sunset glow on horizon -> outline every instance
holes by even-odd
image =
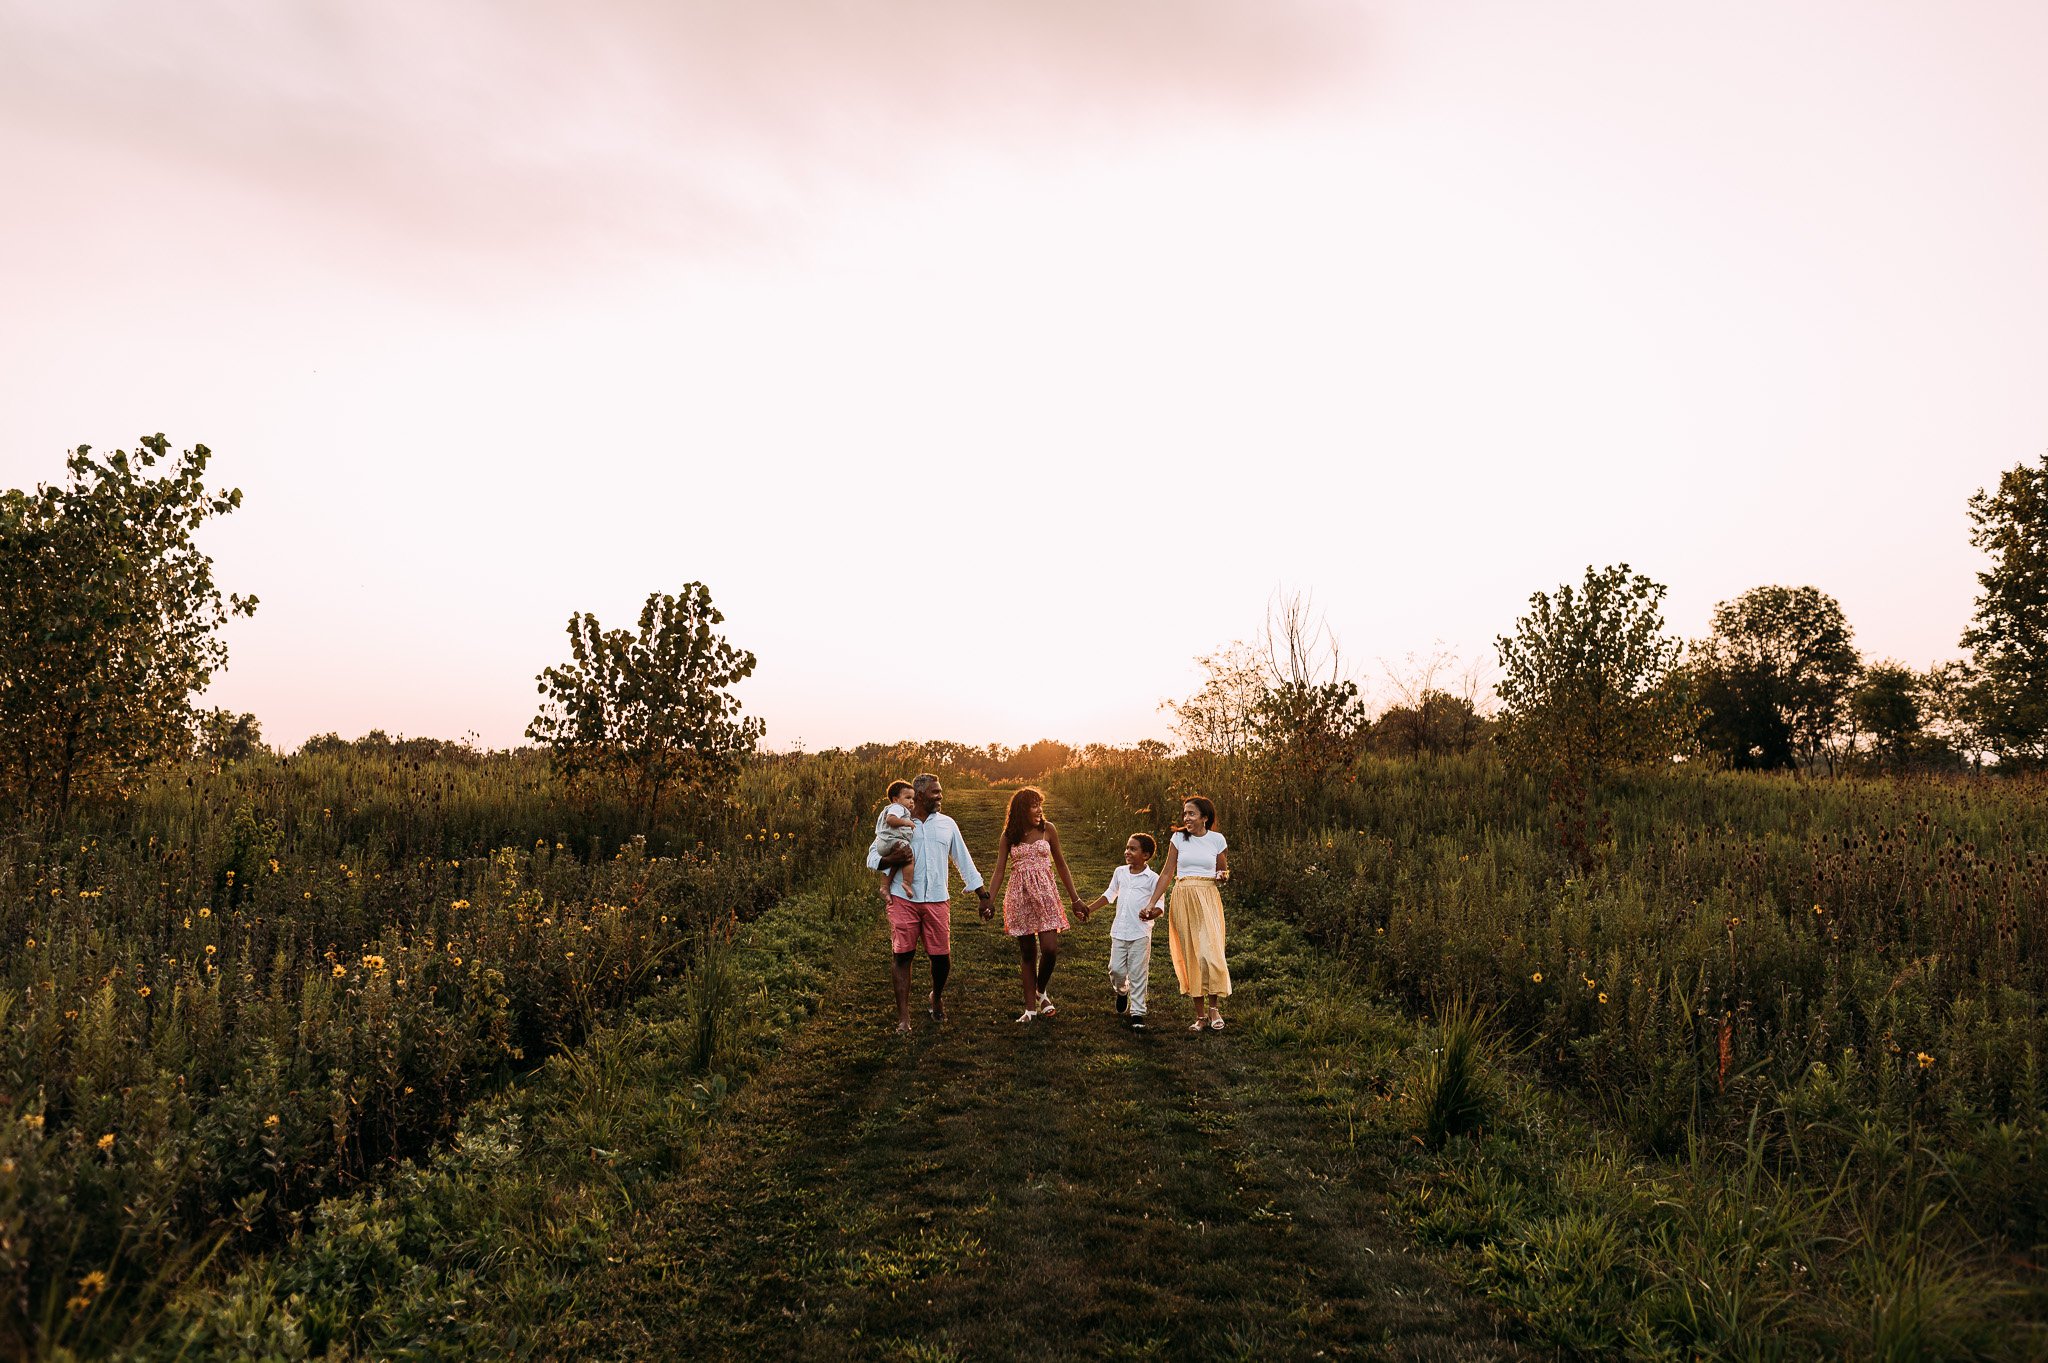
[[[2025,4],[1658,7],[1292,3],[1287,0],[856,0],[847,4],[499,6],[0,3],[0,291],[0,486],[58,480],[67,447],[126,448],[148,431],[214,450],[211,481],[244,489],[244,508],[205,534],[224,588],[261,596],[207,702],[257,713],[272,744],[370,730],[518,743],[572,611],[628,627],[646,595],[701,579],[760,668],[740,693],[779,749],[901,738],[1127,742],[1166,734],[1159,702],[1194,688],[1195,656],[1257,631],[1275,592],[1310,591],[1370,692],[1404,656],[1448,649],[1482,663],[1532,592],[1623,560],[1670,586],[1670,628],[1697,637],[1714,603],[1760,583],[1812,584],[1842,601],[1866,658],[1951,658],[1976,586],[1965,499],[2048,446],[2047,8]]]

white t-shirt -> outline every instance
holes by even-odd
[[[1127,864],[1117,867],[1103,897],[1117,907],[1110,934],[1113,939],[1129,940],[1150,937],[1156,920],[1146,920],[1139,917],[1140,912],[1148,906],[1159,881],[1159,873],[1149,868],[1133,873]]]
[[[1218,855],[1227,850],[1228,844],[1222,833],[1212,830],[1193,839],[1183,832],[1177,832],[1172,835],[1173,846],[1178,849],[1176,874],[1181,877],[1215,879]]]
[[[897,803],[891,801],[886,803],[878,814],[875,825],[875,835],[878,836],[892,829],[887,819],[892,815],[914,820],[914,816],[907,812]],[[911,827],[894,830],[904,834],[909,834],[913,832]]]

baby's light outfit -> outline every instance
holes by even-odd
[[[909,817],[900,805],[890,800],[876,816],[874,839],[868,852],[871,858],[879,857],[898,847],[908,847],[916,830],[915,825],[904,827],[892,827],[888,821],[890,815]]]

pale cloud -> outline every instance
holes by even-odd
[[[794,230],[842,193],[866,194],[917,178],[950,155],[1061,156],[1112,148],[1150,131],[1285,107],[1355,78],[1364,38],[1353,7],[1292,0],[824,0],[782,4],[624,1],[555,7],[535,4],[271,3],[267,0],[208,0],[176,6],[67,2],[0,4],[0,121],[32,141],[90,152],[107,168],[101,187],[114,194],[122,157],[295,214],[309,233],[373,250],[716,249]],[[76,203],[88,157],[70,159],[64,202]]]

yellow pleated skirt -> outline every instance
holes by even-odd
[[[1170,952],[1180,991],[1183,996],[1229,995],[1232,989],[1226,961],[1223,905],[1215,880],[1176,878],[1170,893],[1167,916]]]

